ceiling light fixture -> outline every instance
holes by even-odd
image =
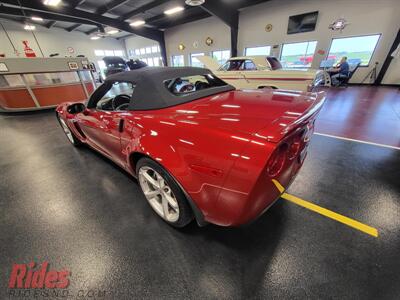
[[[101,38],[98,36],[93,36],[89,38],[92,40],[97,40]]]
[[[114,34],[118,33],[120,31],[116,29],[112,29],[108,31],[106,31],[106,33],[111,35]]]
[[[146,22],[143,20],[138,20],[136,21],[135,21],[131,23],[130,22],[130,26],[137,27],[144,25]]]
[[[169,15],[170,15],[180,12],[184,10],[184,7],[180,6],[178,6],[173,8],[172,8],[165,11],[164,10],[164,14]]]
[[[31,17],[31,20],[36,21],[43,21],[43,18],[39,17]]]
[[[61,0],[44,0],[43,3],[44,4],[50,6],[58,6],[61,2]]]
[[[199,6],[203,4],[204,4],[205,0],[185,0],[185,3],[190,6]]]
[[[24,27],[25,30],[31,31],[35,30],[36,27],[33,25],[26,24]]]

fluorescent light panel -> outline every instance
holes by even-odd
[[[101,38],[98,36],[93,36],[89,38],[92,40],[97,40]]]
[[[131,23],[130,22],[130,26],[136,27],[141,26],[145,24],[145,21],[143,20],[139,20],[135,21]]]
[[[184,7],[180,6],[179,6],[172,8],[168,10],[164,11],[164,14],[171,15],[179,12],[184,10]]]
[[[40,17],[31,17],[31,20],[36,21],[42,21],[44,20]]]
[[[43,3],[44,4],[50,6],[58,6],[61,2],[61,0],[44,0]]]

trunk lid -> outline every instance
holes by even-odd
[[[209,56],[199,56],[195,57],[203,64],[204,64],[204,66],[212,71],[215,71],[219,69],[220,65],[217,60]]]
[[[274,142],[278,142],[287,134],[307,119],[313,116],[321,109],[325,96],[325,92],[313,93],[308,93],[295,91],[281,90],[265,90],[237,90],[223,93],[205,98],[200,101],[196,101],[188,103],[178,110],[176,110],[175,119],[180,120],[188,118],[190,115],[190,120],[215,129],[224,130],[234,133],[240,133],[253,136],[256,135],[265,137],[269,141]]]

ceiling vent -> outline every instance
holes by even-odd
[[[202,5],[205,1],[206,0],[185,0],[185,3],[190,6],[198,6]]]

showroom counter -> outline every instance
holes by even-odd
[[[54,107],[60,103],[67,101],[73,101],[86,100],[93,91],[95,86],[87,58],[0,58],[0,111],[21,111],[42,109]]]

